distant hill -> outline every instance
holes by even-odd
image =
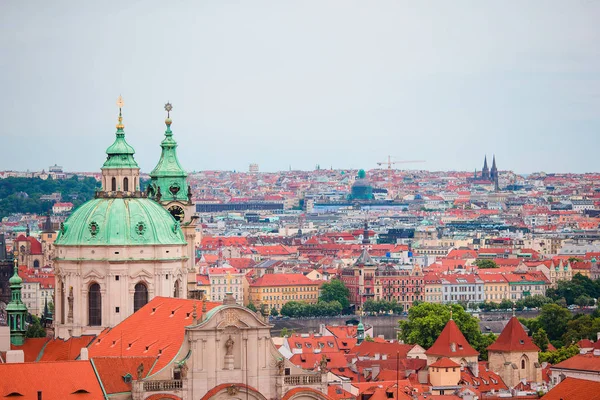
[[[80,177],[74,176],[69,179],[54,180],[50,178],[43,180],[39,178],[18,178],[12,177],[4,179],[0,179],[0,218],[16,213],[29,213],[44,214],[53,207],[54,201],[44,200],[39,199],[42,196],[57,193],[61,194],[63,202],[72,202],[76,207],[93,198],[95,190],[100,187],[100,183],[91,177]]]

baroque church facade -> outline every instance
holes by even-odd
[[[61,225],[54,244],[54,265],[56,278],[55,311],[55,336],[65,339],[71,336],[100,333],[103,329],[117,325],[156,296],[187,298],[187,274],[193,264],[194,231],[192,212],[193,208],[191,190],[186,181],[186,174],[177,160],[176,143],[172,136],[170,116],[165,122],[167,126],[160,159],[152,174],[151,189],[146,192],[140,190],[140,169],[134,157],[135,149],[126,142],[120,99],[118,121],[115,140],[106,151],[107,157],[102,168],[102,186],[93,199],[82,205]]]

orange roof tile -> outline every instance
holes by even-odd
[[[319,283],[308,278],[302,274],[265,274],[249,286],[259,287],[260,286],[279,286],[302,285],[319,285]]]
[[[585,370],[590,371],[600,372],[600,356],[596,356],[592,354],[578,354],[551,367],[554,369]]]
[[[433,367],[444,368],[453,368],[460,367],[460,364],[457,363],[453,361],[446,357],[442,357],[434,363],[430,365],[429,364],[429,368]]]
[[[92,362],[98,374],[106,393],[109,394],[115,393],[130,392],[132,384],[124,381],[124,376],[130,374],[133,379],[137,379],[137,369],[140,364],[143,364],[145,372],[142,377],[146,377],[150,371],[153,364],[156,360],[156,357],[93,357]]]
[[[449,320],[437,339],[431,347],[426,352],[427,355],[443,356],[449,357],[468,356],[477,356],[479,353],[471,347],[456,324],[454,320]]]
[[[48,338],[27,338],[22,346],[11,345],[11,350],[24,350],[24,362],[32,362],[36,361],[42,349],[50,339]]]
[[[36,399],[40,391],[44,399],[105,399],[99,382],[93,369],[90,361],[62,361],[60,362],[45,362],[0,364],[0,376],[4,379],[0,379],[0,394],[4,397],[16,393],[12,396],[20,397],[15,394],[19,394],[25,399]]]
[[[600,397],[600,382],[573,378],[567,378],[543,396],[543,400],[564,400],[568,399],[587,400],[598,400]]]
[[[185,327],[191,325],[193,321],[192,313],[194,304],[197,304],[197,314],[199,319],[201,315],[202,301],[175,298],[155,297],[142,308],[111,329],[102,331],[88,347],[90,357],[127,356],[149,356],[156,357],[161,354],[151,373],[159,371],[174,359],[181,347],[185,334]],[[210,310],[222,304],[214,302],[206,302],[206,309]]]
[[[517,318],[513,316],[504,328],[499,336],[494,343],[487,347],[488,351],[505,352],[514,352],[533,351],[538,352],[539,348],[534,343],[524,330]]]
[[[67,340],[59,339],[54,339],[48,342],[46,346],[42,350],[39,360],[42,361],[60,361],[75,360],[80,354],[82,348],[87,347],[94,338],[94,336],[88,335],[78,337],[72,337]]]

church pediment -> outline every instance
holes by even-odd
[[[100,280],[105,278],[105,274],[104,274],[93,268],[83,275],[83,279],[86,280],[92,280],[96,279]]]
[[[270,328],[270,326],[263,321],[253,312],[243,307],[236,305],[223,305],[225,306],[220,306],[208,312],[205,320],[194,326],[187,329],[192,330],[223,329],[230,327],[235,327],[243,329],[260,328]]]
[[[133,275],[130,275],[131,280],[132,279],[141,278],[145,278],[146,281],[150,281],[153,277],[153,276],[150,272],[145,269],[141,269],[140,271]]]

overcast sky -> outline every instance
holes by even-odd
[[[408,1],[395,0],[151,1],[42,1],[4,0],[0,2],[0,104],[2,147],[0,169],[39,170],[57,162],[69,171],[98,171],[105,158],[105,150],[113,141],[117,117],[116,98],[123,95],[126,138],[134,148],[142,171],[149,172],[158,160],[164,127],[164,103],[171,100],[173,125],[181,162],[187,170],[221,169],[246,171],[249,163],[258,162],[262,171],[315,168],[374,168],[390,154],[398,160],[424,159],[426,164],[407,164],[402,167],[435,170],[480,170],[484,155],[496,154],[499,169],[521,172],[600,172],[600,0]]]

